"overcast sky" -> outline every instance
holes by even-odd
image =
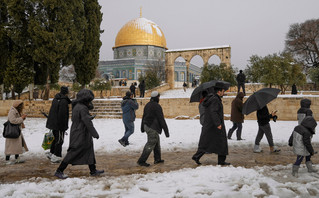
[[[104,32],[101,36],[102,46],[100,50],[100,60],[109,60],[113,59],[113,48],[116,36],[121,27],[131,20],[139,17],[141,5],[143,17],[156,23],[162,30],[165,36],[168,49],[195,48],[227,45],[231,45],[231,64],[236,68],[245,69],[248,63],[250,56],[255,54],[261,56],[276,53],[283,51],[285,42],[285,38],[291,24],[296,23],[301,23],[309,19],[319,18],[319,0],[98,0],[102,7],[103,19],[101,26]],[[200,64],[203,61],[197,56],[193,61]]]

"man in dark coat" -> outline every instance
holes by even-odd
[[[51,145],[50,152],[51,153],[47,153],[47,157],[54,163],[60,163],[62,159],[62,147],[64,140],[65,131],[68,129],[69,113],[69,105],[71,101],[68,97],[68,87],[62,86],[61,89],[60,93],[56,94],[54,99],[53,99],[51,107],[49,113],[46,125],[46,127],[52,130],[54,137],[54,139]]]
[[[232,133],[237,129],[236,133],[237,139],[238,140],[244,140],[241,138],[242,128],[242,124],[244,121],[244,116],[242,112],[243,104],[244,93],[243,92],[239,92],[236,97],[232,102],[231,107],[231,120],[233,123],[233,125],[231,129],[229,129],[228,134],[228,139],[231,139]]]
[[[136,88],[133,82],[130,87],[130,89],[131,93],[135,96],[133,97],[136,97],[135,90]]]
[[[158,104],[160,95],[157,91],[153,91],[151,94],[151,98],[150,102],[145,105],[141,126],[141,131],[147,133],[148,140],[144,147],[142,155],[140,157],[137,162],[139,166],[145,166],[147,167],[151,165],[147,163],[146,162],[149,156],[152,151],[154,152],[154,164],[162,163],[165,161],[161,159],[160,135],[163,129],[167,138],[169,137],[169,133],[167,125],[163,114],[162,107]]]
[[[239,93],[240,89],[240,87],[242,87],[244,95],[246,95],[245,92],[245,85],[246,77],[242,70],[240,70],[238,75],[236,76],[238,91],[237,93]]]
[[[67,168],[68,164],[77,165],[81,165],[88,164],[89,166],[91,176],[97,176],[105,172],[102,170],[96,170],[96,161],[94,151],[93,138],[99,139],[99,135],[93,125],[92,121],[92,117],[89,113],[89,110],[93,109],[92,99],[94,99],[94,95],[91,90],[83,89],[78,92],[77,97],[72,103],[73,108],[72,113],[72,123],[70,135],[70,141],[66,156],[65,157],[56,171],[55,176],[61,179],[65,179],[68,177],[62,172]]]
[[[214,153],[218,155],[218,165],[229,165],[231,164],[225,161],[228,154],[228,146],[225,126],[224,121],[224,117],[223,106],[221,98],[224,94],[224,87],[222,83],[217,83],[214,89],[214,93],[209,94],[204,100],[203,105],[205,108],[205,113],[204,122],[200,138],[197,152],[193,155],[192,159],[199,165],[201,164],[199,160],[206,153]]]
[[[132,93],[128,91],[125,97],[123,97],[123,101],[121,102],[121,106],[123,114],[122,117],[125,129],[124,136],[120,139],[118,140],[121,145],[125,147],[125,146],[129,145],[129,143],[128,139],[134,132],[134,122],[136,117],[135,112],[138,108],[139,106],[136,100],[136,99],[131,98],[133,97],[133,94]]]
[[[263,137],[264,133],[266,137],[270,148],[270,153],[278,153],[281,151],[275,146],[274,145],[273,138],[270,125],[269,123],[271,118],[275,121],[277,119],[276,112],[276,111],[271,113],[270,115],[267,105],[264,106],[264,107],[258,110],[257,111],[257,120],[259,129],[255,140],[254,152],[257,153],[263,152],[262,151],[262,149],[260,147],[260,142]]]
[[[145,82],[143,79],[142,81],[139,85],[140,95],[141,98],[144,98],[145,90]]]

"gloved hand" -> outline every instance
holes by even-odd
[[[274,115],[276,116],[273,116],[273,121],[276,122],[276,121],[278,117],[279,116]]]
[[[98,139],[99,139],[99,135],[95,138]]]

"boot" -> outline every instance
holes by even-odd
[[[296,177],[298,177],[298,171],[300,166],[298,165],[293,165],[292,168],[292,175]]]
[[[278,153],[282,150],[279,149],[275,146],[270,146],[270,153]]]
[[[259,145],[255,145],[253,151],[254,153],[258,153],[262,152],[262,150]]]
[[[60,163],[62,161],[62,157],[59,157],[53,154],[52,153],[50,161],[53,163]]]
[[[312,162],[311,161],[307,161],[306,163],[306,167],[307,167],[309,173],[314,172],[318,172],[318,170],[314,168],[313,169]]]

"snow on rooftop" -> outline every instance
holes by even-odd
[[[166,50],[166,52],[170,52],[183,51],[199,50],[211,49],[222,48],[227,48],[231,46],[229,45],[222,45],[220,46],[205,47],[197,48],[192,48],[176,49]]]

